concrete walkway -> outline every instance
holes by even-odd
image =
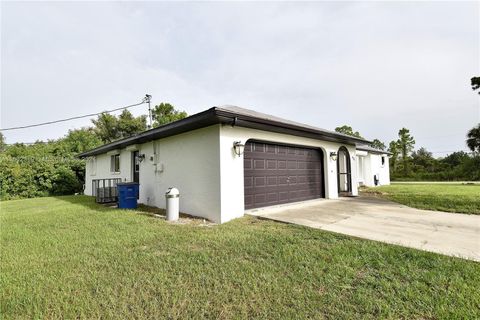
[[[341,198],[337,200],[317,200],[294,204],[250,210],[245,213],[282,222],[292,223],[367,239],[379,241],[473,260],[480,261],[480,216],[414,209],[400,204],[377,198],[364,196],[355,198]]]

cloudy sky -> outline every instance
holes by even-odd
[[[479,2],[450,3],[444,2],[379,2],[259,3],[162,3],[158,2],[104,3],[45,3],[1,2],[1,128],[19,126],[96,112],[138,102],[147,93],[152,94],[154,103],[169,102],[191,114],[216,106],[227,104],[236,105],[329,129],[348,123],[369,139],[378,138],[386,142],[395,138],[399,128],[408,127],[416,139],[417,147],[425,146],[437,156],[465,148],[465,132],[480,121],[480,96],[472,91],[469,85],[470,77],[480,74],[480,41]],[[61,124],[4,132],[8,143],[23,142],[62,137],[68,129],[90,125],[89,118]],[[134,114],[146,114],[146,107],[131,108]]]

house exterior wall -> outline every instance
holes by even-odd
[[[85,186],[84,193],[87,195],[92,195],[92,179],[106,179],[121,178],[124,182],[132,181],[132,173],[131,169],[132,163],[131,153],[125,150],[119,150],[120,158],[120,172],[116,172],[114,173],[110,171],[110,160],[111,154],[101,154],[94,157],[87,159],[86,165]]]
[[[330,152],[337,152],[342,144],[272,132],[225,125],[220,127],[220,166],[221,188],[221,222],[225,222],[244,215],[244,200],[243,155],[239,157],[233,152],[233,142],[238,141],[244,144],[249,140],[260,140],[269,142],[289,144],[319,148],[324,152],[325,190],[325,196],[329,199],[333,199],[338,198],[336,161],[330,160]],[[352,182],[352,195],[358,195],[356,173],[355,146],[349,145],[343,145],[348,149],[352,164],[351,166]]]
[[[165,191],[170,187],[177,187],[180,191],[180,211],[208,219],[220,223],[220,186],[219,125],[216,125],[200,129],[158,140],[138,145],[139,154],[145,154],[145,159],[140,164],[139,174],[140,192],[139,203],[162,208],[166,208]],[[113,178],[121,178],[125,181],[133,181],[131,150],[122,149],[120,163],[121,169],[119,174],[110,173],[110,155],[103,154],[96,157],[97,166],[96,175],[91,175],[92,171],[88,162],[86,166],[86,177],[85,194],[92,195],[92,179]]]
[[[360,184],[371,187],[375,186],[374,177],[376,174],[379,178],[379,185],[390,185],[389,159],[387,155],[373,154],[369,152],[359,151],[357,154],[357,164],[363,161],[363,174],[359,175],[363,177],[358,180],[358,184]],[[382,156],[384,159],[384,163],[382,166]],[[363,160],[358,159],[362,158]]]
[[[374,174],[375,176],[376,174],[379,178],[379,185],[388,185],[390,184],[389,163],[389,159],[387,155],[373,154],[371,154],[371,162],[372,174],[373,172],[372,179]],[[384,159],[384,163],[382,166],[382,156]]]
[[[220,205],[220,185],[219,124],[209,127],[196,130],[147,143],[141,145],[140,153],[146,155],[146,160],[141,163],[140,170],[140,202],[145,204],[162,208],[166,207],[165,193],[168,187],[177,187],[180,192],[180,211],[186,213],[205,218],[216,222],[220,221],[221,210]],[[149,160],[152,155],[153,161]]]
[[[140,164],[140,195],[139,202],[147,205],[165,208],[165,192],[168,187],[177,187],[180,191],[180,211],[211,220],[218,223],[222,223],[244,215],[244,178],[243,155],[239,156],[234,153],[233,144],[237,140],[244,144],[249,140],[259,140],[269,142],[319,148],[323,150],[325,194],[325,198],[332,199],[338,198],[337,175],[337,163],[330,158],[330,152],[337,152],[342,145],[348,149],[351,162],[352,195],[358,195],[356,152],[355,146],[336,143],[260,130],[224,125],[214,125],[208,127],[138,145],[136,149],[146,157]],[[86,168],[86,179],[85,194],[92,195],[92,179],[120,178],[124,181],[133,181],[131,150],[120,149],[120,173],[110,173],[110,153],[96,156],[96,170],[92,170],[89,159]]]

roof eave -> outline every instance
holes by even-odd
[[[88,151],[82,153],[77,156],[80,158],[84,158],[104,153],[117,148],[123,148],[129,145],[138,143],[139,144],[186,132],[208,126],[217,123],[217,120],[213,111],[213,108],[209,109],[191,116],[162,126],[145,131],[137,135],[109,143]]]
[[[374,150],[366,148],[357,147],[356,149],[362,151],[364,151],[376,154],[383,154],[392,155],[392,153],[388,151],[380,150]]]
[[[216,124],[224,124],[274,132],[299,136],[315,139],[319,139],[327,141],[344,143],[354,145],[357,143],[372,143],[367,140],[312,128],[305,127],[298,125],[290,124],[272,120],[259,118],[228,111],[220,108],[214,107],[186,118],[167,124],[163,126],[145,131],[135,136],[112,142],[82,153],[77,156],[80,158],[84,158],[104,153],[114,149],[120,148],[120,149],[132,144],[139,144],[163,138]]]
[[[272,120],[253,117],[247,115],[243,115],[217,108],[216,113],[220,118],[229,119],[231,124],[234,125],[256,129],[288,134],[335,142],[345,143],[354,145],[357,143],[370,143],[372,142],[361,138],[353,137],[331,132],[289,124]]]

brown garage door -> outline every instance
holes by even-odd
[[[248,209],[279,204],[306,200],[324,197],[323,178],[323,153],[321,150],[294,146],[289,146],[262,142],[250,141],[245,145],[244,158],[244,178],[245,208]]]

